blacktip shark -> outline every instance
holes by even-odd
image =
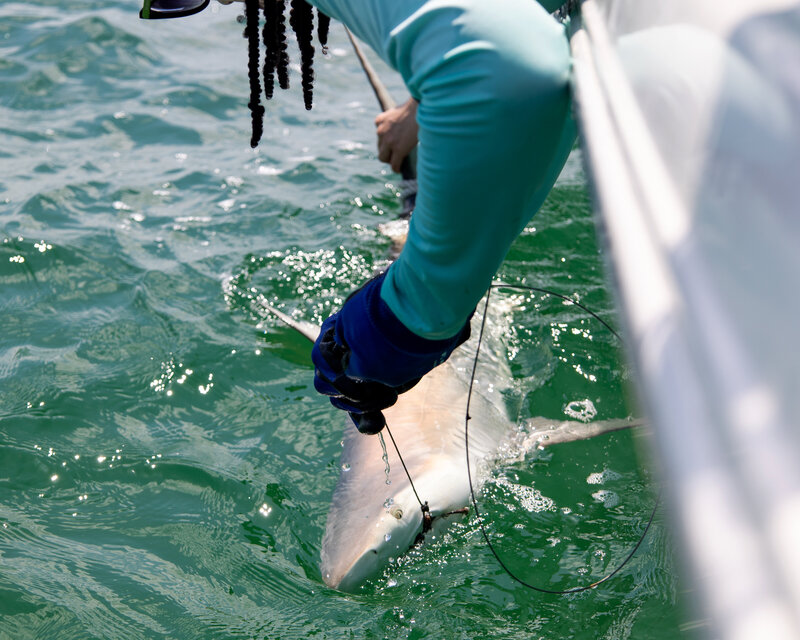
[[[320,569],[323,581],[330,587],[347,592],[357,591],[364,582],[379,575],[391,562],[428,537],[437,535],[452,522],[466,515],[470,497],[465,450],[465,409],[478,330],[473,324],[473,337],[453,353],[449,359],[426,375],[415,387],[400,396],[397,403],[383,412],[421,501],[428,504],[429,516],[425,515],[392,444],[387,437],[386,459],[378,436],[360,435],[348,418],[343,437],[340,474],[332,499],[322,544]],[[494,319],[495,312],[490,311],[481,350],[479,374],[473,389],[470,410],[469,452],[473,479],[486,476],[488,465],[497,457],[499,446],[521,432],[507,415],[502,390],[513,380],[502,339],[508,328]],[[580,440],[640,424],[628,419],[585,422],[531,418],[526,424],[524,441],[515,446],[521,450]],[[267,309],[286,324],[314,342],[320,330],[315,325],[294,319],[262,302]]]

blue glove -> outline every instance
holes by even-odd
[[[334,406],[348,412],[361,433],[376,434],[386,425],[381,411],[395,403],[399,395],[414,386],[422,376],[447,359],[454,349],[468,339],[470,333],[469,318],[457,336],[443,340],[430,340],[417,335],[403,325],[380,296],[380,289],[385,276],[385,272],[368,282],[349,297],[340,311],[326,319],[312,351],[315,373],[314,385],[317,391],[329,397]]]

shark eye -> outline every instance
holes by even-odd
[[[403,512],[401,508],[396,506],[389,510],[389,513],[398,520],[402,518],[403,514]]]

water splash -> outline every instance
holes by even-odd
[[[564,413],[571,418],[585,422],[591,421],[597,414],[597,410],[593,402],[587,398],[582,400],[574,400],[568,403],[564,409]]]
[[[388,458],[388,454],[385,442],[382,433],[378,433],[378,437],[381,445],[382,451],[382,459],[385,465],[385,478],[386,476],[385,485],[391,485],[390,472],[390,466]]]

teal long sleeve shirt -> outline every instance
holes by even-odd
[[[424,338],[439,339],[455,335],[489,285],[513,241],[546,198],[571,149],[575,136],[569,92],[570,56],[564,27],[552,18],[542,6],[530,0],[311,0],[320,10],[344,23],[402,76],[412,96],[419,101],[418,195],[404,250],[388,271],[380,296],[405,326]]]

